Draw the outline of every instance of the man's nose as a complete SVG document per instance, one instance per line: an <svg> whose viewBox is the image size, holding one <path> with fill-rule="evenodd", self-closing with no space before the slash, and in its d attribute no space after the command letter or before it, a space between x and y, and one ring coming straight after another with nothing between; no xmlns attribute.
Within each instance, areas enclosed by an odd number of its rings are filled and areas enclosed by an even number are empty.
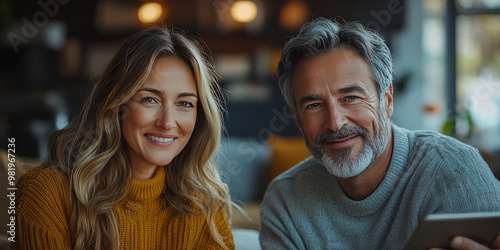
<svg viewBox="0 0 500 250"><path fill-rule="evenodd" d="M347 124L348 120L345 114L345 110L337 105L333 104L330 104L328 108L326 123L326 128L330 129L332 131L339 131L343 126Z"/></svg>

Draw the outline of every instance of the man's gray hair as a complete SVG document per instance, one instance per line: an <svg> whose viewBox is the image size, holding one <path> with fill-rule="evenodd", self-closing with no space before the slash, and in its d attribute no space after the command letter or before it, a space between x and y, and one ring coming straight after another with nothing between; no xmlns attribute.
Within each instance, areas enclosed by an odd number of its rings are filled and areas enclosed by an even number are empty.
<svg viewBox="0 0 500 250"><path fill-rule="evenodd" d="M286 43L277 69L278 73L279 86L286 101L291 108L296 112L296 104L291 82L293 71L295 66L300 59L306 57L315 57L334 50L341 47L344 47L356 50L367 62L371 69L372 76L375 82L380 98L388 90L393 80L392 72L392 58L389 50L381 36L374 32L366 29L359 23L355 22L348 22L343 24L324 18L317 18L311 22L304 24L297 35L293 37Z"/></svg>

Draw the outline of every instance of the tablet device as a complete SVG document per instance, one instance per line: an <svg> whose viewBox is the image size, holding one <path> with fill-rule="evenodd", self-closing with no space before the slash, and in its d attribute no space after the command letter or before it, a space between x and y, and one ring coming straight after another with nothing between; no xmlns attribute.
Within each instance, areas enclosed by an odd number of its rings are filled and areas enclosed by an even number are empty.
<svg viewBox="0 0 500 250"><path fill-rule="evenodd" d="M463 236L474 240L486 246L490 244L496 236L500 235L500 212L483 212L479 213L442 214L429 215L422 221L421 221L406 247L405 250L421 250L428 249L432 247L437 247L446 249L450 249L449 243L454 236Z"/></svg>

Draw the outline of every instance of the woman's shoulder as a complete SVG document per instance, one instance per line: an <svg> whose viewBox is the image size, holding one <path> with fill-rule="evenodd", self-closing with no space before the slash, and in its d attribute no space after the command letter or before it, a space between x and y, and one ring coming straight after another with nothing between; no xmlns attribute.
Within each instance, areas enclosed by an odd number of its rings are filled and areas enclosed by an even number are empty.
<svg viewBox="0 0 500 250"><path fill-rule="evenodd" d="M16 195L16 220L21 236L16 244L21 249L23 245L40 244L47 246L68 246L69 250L70 233L69 233L71 213L69 198L69 182L64 174L53 168L39 168L26 173L19 179Z"/></svg>
<svg viewBox="0 0 500 250"><path fill-rule="evenodd" d="M69 184L67 176L54 168L41 168L32 170L24 174L19 180L17 187L17 192L20 205L21 207L21 203L29 203L38 201L39 199L50 200L57 203L69 200Z"/></svg>
<svg viewBox="0 0 500 250"><path fill-rule="evenodd" d="M32 186L37 188L50 187L54 187L64 185L68 183L68 179L66 175L60 172L54 168L38 168L28 172L21 176L18 183L18 188L25 185Z"/></svg>

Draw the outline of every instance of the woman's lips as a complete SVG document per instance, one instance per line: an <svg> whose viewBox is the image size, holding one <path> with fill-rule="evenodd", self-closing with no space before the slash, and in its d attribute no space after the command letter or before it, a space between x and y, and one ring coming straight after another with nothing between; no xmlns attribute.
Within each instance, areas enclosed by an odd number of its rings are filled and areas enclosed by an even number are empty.
<svg viewBox="0 0 500 250"><path fill-rule="evenodd" d="M145 134L145 137L152 143L156 145L164 146L172 144L175 141L176 137L168 136L157 136L149 134Z"/></svg>

